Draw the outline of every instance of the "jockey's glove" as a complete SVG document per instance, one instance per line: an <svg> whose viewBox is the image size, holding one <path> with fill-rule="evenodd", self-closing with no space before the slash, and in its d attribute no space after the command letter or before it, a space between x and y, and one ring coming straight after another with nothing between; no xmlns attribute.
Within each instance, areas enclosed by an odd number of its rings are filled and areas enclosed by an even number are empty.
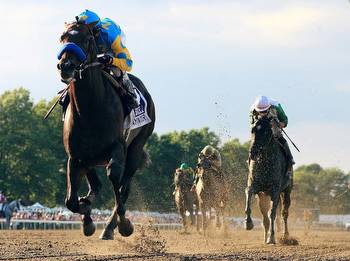
<svg viewBox="0 0 350 261"><path fill-rule="evenodd" d="M98 57L98 62L103 63L101 64L107 65L111 64L113 60L113 57L112 56L108 54L104 54L103 56Z"/></svg>

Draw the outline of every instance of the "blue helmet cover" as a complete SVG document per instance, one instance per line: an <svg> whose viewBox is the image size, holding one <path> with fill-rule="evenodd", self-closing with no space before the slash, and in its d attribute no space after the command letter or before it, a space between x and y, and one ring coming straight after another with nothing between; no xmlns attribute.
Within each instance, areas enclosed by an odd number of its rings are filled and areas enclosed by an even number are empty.
<svg viewBox="0 0 350 261"><path fill-rule="evenodd" d="M62 56L65 52L71 52L75 54L81 63L82 62L86 60L86 55L84 51L76 44L72 42L67 42L61 47L57 55L58 60L60 60Z"/></svg>
<svg viewBox="0 0 350 261"><path fill-rule="evenodd" d="M98 15L96 13L86 9L85 11L78 15L79 21L86 23L84 24L89 24L94 22L98 22L97 25L100 24L100 19Z"/></svg>

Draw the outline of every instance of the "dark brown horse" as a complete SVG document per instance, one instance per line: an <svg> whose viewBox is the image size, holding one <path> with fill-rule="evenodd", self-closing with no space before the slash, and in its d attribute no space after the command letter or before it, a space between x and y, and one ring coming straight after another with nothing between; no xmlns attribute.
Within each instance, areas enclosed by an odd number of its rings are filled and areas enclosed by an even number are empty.
<svg viewBox="0 0 350 261"><path fill-rule="evenodd" d="M220 173L212 167L209 159L204 156L198 164L197 173L198 181L196 185L196 192L198 200L199 205L199 209L202 215L202 222L201 226L204 232L206 231L208 223L207 220L211 215L211 211L212 207L215 211L216 217L216 226L220 228L224 222L224 211L226 203L227 198L226 191L219 177ZM196 226L200 226L199 221Z"/></svg>
<svg viewBox="0 0 350 261"><path fill-rule="evenodd" d="M66 112L63 130L63 140L65 149L68 156L67 169L67 188L66 205L73 213L79 213L83 215L83 231L86 236L92 235L95 231L95 226L90 216L91 210L91 204L100 190L101 184L95 170L95 166L105 166L107 170L107 175L113 186L115 203L115 207L100 238L105 239L113 239L116 226L121 236L130 236L133 232L133 225L125 215L125 204L129 195L131 179L138 168L142 166L148 157L143 148L154 128L155 118L155 110L152 98L141 81L130 74L130 78L140 91L147 101L147 112L152 122L132 130L124 130L123 125L125 114L123 107L122 100L109 80L103 76L102 67L97 61L97 49L94 37L92 32L94 24L87 25L76 22L66 26L66 30L61 37L63 48L60 53L58 67L62 80L70 84L69 90L70 102ZM86 177L89 187L89 193L83 197L78 197L78 191L82 176Z"/></svg>
<svg viewBox="0 0 350 261"><path fill-rule="evenodd" d="M259 207L263 217L264 233L264 242L268 244L275 244L275 220L278 213L278 207L281 198L282 208L282 214L284 225L284 237L286 240L289 236L287 221L288 219L288 210L291 202L290 197L292 189L292 184L288 182L287 169L287 161L281 146L273 136L270 119L266 117L262 117L256 121L252 131L252 136L250 154L248 185L246 191L246 229L250 231L253 227L253 222L251 218L251 205L253 194L258 194L259 198ZM268 217L269 210L270 213Z"/></svg>
<svg viewBox="0 0 350 261"><path fill-rule="evenodd" d="M198 210L198 205L196 193L191 190L193 183L190 179L189 174L185 173L180 169L176 169L174 176L175 191L174 195L177 208L182 218L183 225L186 232L188 227L187 220L186 211L190 212L191 224L192 226L196 224L196 218ZM196 206L196 208L193 207L194 203ZM194 209L195 211L197 213L194 213Z"/></svg>

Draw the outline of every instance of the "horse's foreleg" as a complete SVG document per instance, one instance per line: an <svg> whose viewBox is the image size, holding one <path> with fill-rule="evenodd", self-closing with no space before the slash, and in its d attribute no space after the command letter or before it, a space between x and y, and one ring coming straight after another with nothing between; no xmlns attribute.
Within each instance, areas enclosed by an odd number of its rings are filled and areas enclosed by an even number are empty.
<svg viewBox="0 0 350 261"><path fill-rule="evenodd" d="M276 243L275 236L275 222L277 210L277 208L279 201L280 198L278 194L273 192L271 196L272 204L270 216L270 231L269 236L267 242L267 244L274 244Z"/></svg>
<svg viewBox="0 0 350 261"><path fill-rule="evenodd" d="M65 204L69 210L73 212L74 213L80 213L79 210L78 190L80 185L81 178L80 173L80 168L78 160L75 160L69 157L67 164L67 191L66 195Z"/></svg>
<svg viewBox="0 0 350 261"><path fill-rule="evenodd" d="M268 216L268 212L270 208L270 197L268 196L264 193L259 193L259 208L263 217L264 235L264 243L267 243L268 238L268 234L270 225L270 221Z"/></svg>
<svg viewBox="0 0 350 261"><path fill-rule="evenodd" d="M246 195L246 200L245 215L246 213L245 226L246 230L250 230L253 229L254 225L252 220L251 217L251 207L253 196L253 191L251 186L248 186L245 191Z"/></svg>
<svg viewBox="0 0 350 261"><path fill-rule="evenodd" d="M96 228L91 218L91 204L87 204L87 202L79 201L78 192L80 185L82 176L86 173L86 169L81 166L78 161L69 157L67 165L67 188L66 205L68 209L75 213L79 213L83 215L82 219L83 223L83 231L85 236L90 236L94 233Z"/></svg>
<svg viewBox="0 0 350 261"><path fill-rule="evenodd" d="M97 175L96 170L95 168L91 168L87 171L86 176L87 181L89 189L89 190L86 196L79 198L80 209L81 211L85 209L87 210L91 210L91 205L92 203L95 199L99 192L101 187L101 183Z"/></svg>
<svg viewBox="0 0 350 261"><path fill-rule="evenodd" d="M203 234L206 234L207 227L208 223L207 218L207 209L206 205L202 203L200 207L200 208L202 215L202 226Z"/></svg>
<svg viewBox="0 0 350 261"><path fill-rule="evenodd" d="M286 191L285 191L282 196L283 201L282 202L282 212L284 228L283 235L286 238L290 237L289 236L288 226L287 223L289 211L288 212L291 203L290 194L290 190Z"/></svg>
<svg viewBox="0 0 350 261"><path fill-rule="evenodd" d="M194 226L195 224L195 216L193 212L194 212L193 203L193 201L191 197L189 196L187 203L188 207L187 208L190 213L191 222L191 226Z"/></svg>
<svg viewBox="0 0 350 261"><path fill-rule="evenodd" d="M93 223L91 216L92 203L96 197L101 187L101 184L98 178L95 168L91 168L86 172L86 176L89 188L88 194L84 197L79 198L79 203L80 213L84 213L83 220L83 229L85 236L89 236L95 233L96 228L94 224Z"/></svg>
<svg viewBox="0 0 350 261"><path fill-rule="evenodd" d="M121 187L121 181L124 173L125 159L125 147L122 142L116 144L114 150L113 150L111 159L107 166L107 175L113 186L114 193L115 197L115 206L111 215L107 222L107 224L99 239L110 240L114 238L114 229L118 226L120 232L123 236L127 236L129 231L131 235L133 228L129 220L125 218L125 209L124 204L121 199L120 189ZM119 223L118 220L118 215L119 217Z"/></svg>

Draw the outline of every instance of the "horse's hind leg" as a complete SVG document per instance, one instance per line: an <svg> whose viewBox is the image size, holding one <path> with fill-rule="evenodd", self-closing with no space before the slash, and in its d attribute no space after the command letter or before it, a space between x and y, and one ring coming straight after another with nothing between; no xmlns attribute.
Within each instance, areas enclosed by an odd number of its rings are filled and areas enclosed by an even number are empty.
<svg viewBox="0 0 350 261"><path fill-rule="evenodd" d="M115 206L113 210L112 214L108 220L105 228L100 236L100 239L109 240L114 239L114 230L118 224L118 216L125 215L125 208L120 196L120 192L119 192L121 185L122 176L124 172L125 156L126 152L124 142L120 141L120 142L116 143L112 152L112 156L107 166L107 175L113 186L115 197Z"/></svg>
<svg viewBox="0 0 350 261"><path fill-rule="evenodd" d="M268 196L264 193L260 193L258 194L259 198L259 208L263 217L264 235L264 243L267 243L268 234L270 225L270 221L268 216L268 212L270 208L270 197Z"/></svg>
<svg viewBox="0 0 350 261"><path fill-rule="evenodd" d="M137 170L148 162L148 156L143 148L148 138L151 134L153 129L153 125L146 125L137 135L128 148L124 175L121 182L121 199L124 205L129 197L130 190L130 186L132 178ZM123 236L130 236L133 232L133 226L129 219L125 217L125 209L121 209L118 212L119 217L118 232Z"/></svg>
<svg viewBox="0 0 350 261"><path fill-rule="evenodd" d="M291 192L289 188L287 188L287 190L283 193L282 194L282 209L283 223L284 227L283 236L284 238L288 238L289 236L288 226L287 222L289 213L289 210L288 212L291 203L290 194Z"/></svg>

